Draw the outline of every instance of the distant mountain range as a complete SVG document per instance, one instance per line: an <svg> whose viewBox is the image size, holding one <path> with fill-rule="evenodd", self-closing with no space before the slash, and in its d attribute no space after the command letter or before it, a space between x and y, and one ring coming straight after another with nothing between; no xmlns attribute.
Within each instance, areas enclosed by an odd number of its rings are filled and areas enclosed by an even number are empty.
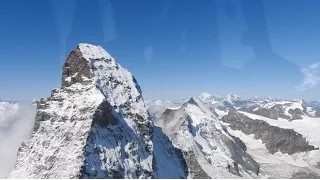
<svg viewBox="0 0 320 180"><path fill-rule="evenodd" d="M223 132L227 135L232 138L236 148L232 149L229 143L229 155L233 161L233 165L228 166L229 172L247 178L251 177L256 178L319 178L320 168L320 137L319 139L320 126L319 101L307 102L303 100L290 100L263 98L242 98L234 94L230 94L225 97L220 97L206 93L197 96L185 101L148 101L149 112L153 115L155 125L161 127L171 140L175 146L198 155L196 161L203 166L196 170L206 174L213 179L216 173L213 169L228 160L216 157L224 154L227 150L219 142L223 141L224 138L217 140L217 137L225 137L221 134L216 134L216 132Z"/></svg>
<svg viewBox="0 0 320 180"><path fill-rule="evenodd" d="M278 119L280 116L285 119L291 120L298 119L302 119L303 115L310 117L320 117L320 101L313 101L307 102L303 100L290 100L265 98L253 97L247 98L243 98L234 94L230 94L225 97L221 97L217 96L207 93L203 93L197 97L207 106L210 108L215 108L219 110L227 110L231 108L234 108L255 114L267 116L274 119ZM163 113L165 109L177 107L181 105L185 102L189 100L187 97L186 99L173 101L167 100L163 100L145 101L149 108L149 112L157 118L160 116L158 115Z"/></svg>

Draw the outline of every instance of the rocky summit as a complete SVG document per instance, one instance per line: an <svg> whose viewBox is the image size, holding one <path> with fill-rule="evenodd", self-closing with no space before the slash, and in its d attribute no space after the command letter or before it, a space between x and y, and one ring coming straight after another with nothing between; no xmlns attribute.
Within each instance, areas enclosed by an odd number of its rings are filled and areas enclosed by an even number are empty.
<svg viewBox="0 0 320 180"><path fill-rule="evenodd" d="M15 166L10 174L9 178L123 178L183 178L187 177L182 159L166 136L162 133L161 129L154 127L143 100L141 89L132 74L118 64L114 58L100 46L82 43L78 45L69 55L63 66L62 80L60 88L52 90L50 97L37 101L37 107L36 120L31 139L24 141L20 146Z"/></svg>

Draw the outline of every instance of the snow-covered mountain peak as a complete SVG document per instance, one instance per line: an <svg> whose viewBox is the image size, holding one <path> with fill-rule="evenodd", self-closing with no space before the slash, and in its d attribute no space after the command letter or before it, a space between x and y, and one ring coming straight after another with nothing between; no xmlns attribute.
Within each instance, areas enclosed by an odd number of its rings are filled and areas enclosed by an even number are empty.
<svg viewBox="0 0 320 180"><path fill-rule="evenodd" d="M240 100L240 97L237 95L231 93L226 96L226 100L230 103L232 103L238 100Z"/></svg>
<svg viewBox="0 0 320 180"><path fill-rule="evenodd" d="M165 136L160 129L155 129L143 100L141 90L137 82L130 72L123 68L101 47L83 43L78 45L76 49L72 50L63 67L62 82L61 88L52 90L50 98L37 100L37 113L32 138L22 143L19 150L15 167L8 178L114 178L159 178L163 177L168 178L166 172L171 173L169 177L182 178L186 176L179 159L171 143Z"/></svg>
<svg viewBox="0 0 320 180"><path fill-rule="evenodd" d="M68 87L74 84L79 85L79 83L82 85L87 85L96 86L112 105L120 106L122 104L132 100L136 98L141 99L142 93L140 88L132 74L116 62L116 60L112 58L110 54L105 51L102 47L83 43L78 45L76 49L71 52L66 61L63 67L62 82L62 87ZM140 103L139 107L140 106L145 106Z"/></svg>
<svg viewBox="0 0 320 180"><path fill-rule="evenodd" d="M184 104L193 104L197 106L200 106L198 105L202 103L199 102L201 102L198 98L194 97L192 97Z"/></svg>
<svg viewBox="0 0 320 180"><path fill-rule="evenodd" d="M203 103L208 104L212 104L216 102L217 100L222 99L218 96L207 93L203 93L198 96L198 97Z"/></svg>
<svg viewBox="0 0 320 180"><path fill-rule="evenodd" d="M213 95L208 93L201 93L199 97L202 101L202 99L206 100L205 99L211 100L215 98L216 96Z"/></svg>
<svg viewBox="0 0 320 180"><path fill-rule="evenodd" d="M189 107L188 109L189 105L191 105L195 106L199 108L199 110L203 111L203 113L207 114L211 114L211 112L209 108L198 98L197 97L193 97L191 98L186 102L183 104L183 108L184 106L187 110L187 112L189 108L190 109ZM191 108L191 111L194 110L195 110L195 108Z"/></svg>
<svg viewBox="0 0 320 180"><path fill-rule="evenodd" d="M80 51L85 59L89 61L95 59L112 59L112 56L105 50L100 46L98 46L86 43L79 43L77 47Z"/></svg>

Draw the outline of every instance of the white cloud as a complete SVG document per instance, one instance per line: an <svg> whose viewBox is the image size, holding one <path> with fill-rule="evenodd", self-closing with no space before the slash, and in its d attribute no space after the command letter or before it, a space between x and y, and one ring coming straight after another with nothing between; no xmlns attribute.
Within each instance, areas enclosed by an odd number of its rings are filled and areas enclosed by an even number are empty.
<svg viewBox="0 0 320 180"><path fill-rule="evenodd" d="M320 83L320 61L319 63L313 64L308 67L301 70L302 71L304 75L304 79L300 86L297 87L298 90L303 91L308 89L313 88L319 85Z"/></svg>
<svg viewBox="0 0 320 180"><path fill-rule="evenodd" d="M22 141L28 139L31 135L34 123L36 108L29 103L25 103L13 104L4 102L0 102L0 162L0 179L6 178L6 177L10 172L14 166L18 149Z"/></svg>
<svg viewBox="0 0 320 180"><path fill-rule="evenodd" d="M153 51L153 47L149 46L145 48L144 55L146 61L149 62L152 60L154 54Z"/></svg>

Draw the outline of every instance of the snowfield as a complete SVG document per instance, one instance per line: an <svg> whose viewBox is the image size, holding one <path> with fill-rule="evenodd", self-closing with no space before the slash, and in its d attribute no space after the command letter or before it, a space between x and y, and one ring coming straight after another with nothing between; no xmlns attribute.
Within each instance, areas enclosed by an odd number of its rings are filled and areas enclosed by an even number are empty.
<svg viewBox="0 0 320 180"><path fill-rule="evenodd" d="M301 134L307 139L309 143L317 147L320 147L320 118L314 118L306 116L303 116L303 119L301 120L288 121L288 120L280 118L277 120L272 119L257 115L248 113L247 112L239 111L239 112L244 114L253 119L257 119L265 121L270 124L274 126L280 127L286 129L293 129L297 132Z"/></svg>

